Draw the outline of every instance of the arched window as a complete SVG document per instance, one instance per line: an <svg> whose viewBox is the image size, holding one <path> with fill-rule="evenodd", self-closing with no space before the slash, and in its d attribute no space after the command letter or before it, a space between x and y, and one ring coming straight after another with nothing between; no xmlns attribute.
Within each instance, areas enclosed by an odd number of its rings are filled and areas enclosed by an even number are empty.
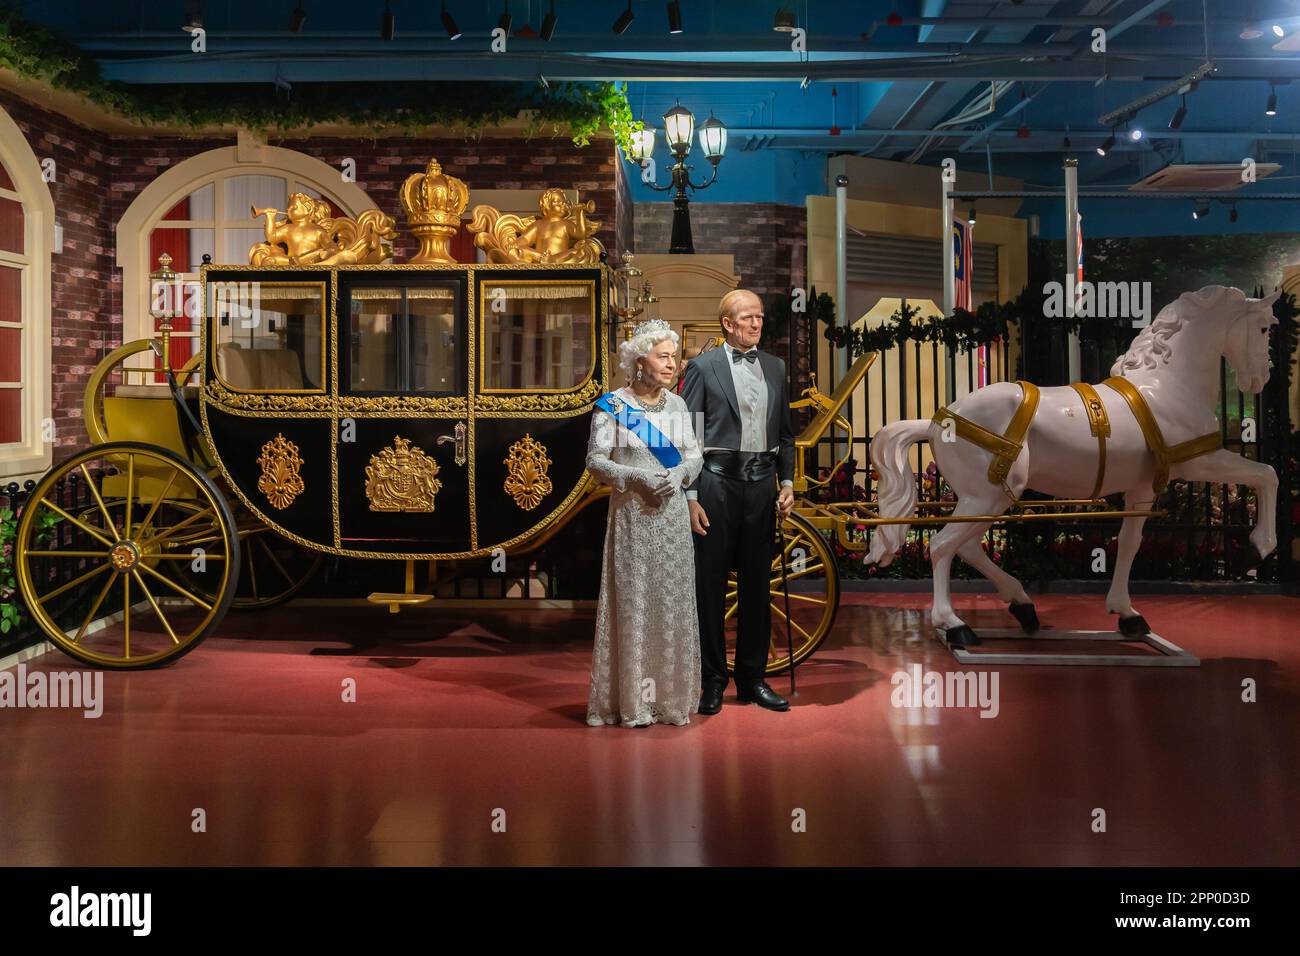
<svg viewBox="0 0 1300 956"><path fill-rule="evenodd" d="M132 203L117 226L118 265L123 269L123 341L155 336L156 324L149 312L149 275L163 251L171 255L173 268L187 279L197 280L204 254L211 255L213 264L246 265L250 247L264 238L263 228L251 213L253 208L285 209L288 196L297 191L328 201L335 213L354 217L374 205L358 185L344 180L339 170L301 152L242 141L239 146L214 149L183 161L154 180ZM173 322L172 365L179 368L196 352L200 327L192 317L179 316ZM141 357L153 362L151 353Z"/></svg>
<svg viewBox="0 0 1300 956"><path fill-rule="evenodd" d="M4 110L0 108L0 477L11 478L37 474L49 466L54 436L51 431L51 375L50 362L51 316L50 284L52 235L54 222L53 203L38 160L22 131Z"/></svg>

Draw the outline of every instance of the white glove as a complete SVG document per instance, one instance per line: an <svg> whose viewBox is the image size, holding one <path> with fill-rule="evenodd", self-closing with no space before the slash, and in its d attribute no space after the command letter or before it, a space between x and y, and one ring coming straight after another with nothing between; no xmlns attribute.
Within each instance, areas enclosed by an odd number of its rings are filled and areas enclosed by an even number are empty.
<svg viewBox="0 0 1300 956"><path fill-rule="evenodd" d="M667 472L661 472L650 475L646 483L647 489L662 501L671 497L678 489L677 484Z"/></svg>

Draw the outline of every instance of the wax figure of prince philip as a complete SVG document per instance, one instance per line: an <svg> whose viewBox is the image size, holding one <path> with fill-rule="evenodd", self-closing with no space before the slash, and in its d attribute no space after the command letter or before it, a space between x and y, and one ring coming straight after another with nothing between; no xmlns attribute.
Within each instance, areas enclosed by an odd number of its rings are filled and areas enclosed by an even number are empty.
<svg viewBox="0 0 1300 956"><path fill-rule="evenodd" d="M776 517L786 518L793 505L794 440L790 421L786 364L779 358L756 348L762 332L763 306L757 294L740 289L726 293L719 305L719 321L726 338L723 346L699 354L688 364L680 393L690 411L705 462L696 482L685 487L694 535L697 608L701 646L702 694L698 713L717 714L727 682L724 618L727 577L735 569L738 579L737 646L735 672L738 701L785 712L790 705L764 682L771 633L770 574Z"/></svg>

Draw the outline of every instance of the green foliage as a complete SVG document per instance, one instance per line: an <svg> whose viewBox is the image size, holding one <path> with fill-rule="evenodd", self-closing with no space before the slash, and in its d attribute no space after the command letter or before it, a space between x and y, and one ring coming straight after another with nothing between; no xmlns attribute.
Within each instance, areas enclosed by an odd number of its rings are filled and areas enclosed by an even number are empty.
<svg viewBox="0 0 1300 956"><path fill-rule="evenodd" d="M18 590L14 549L18 519L14 511L4 507L0 512L0 635L7 634L17 629L26 619L26 612L17 595ZM34 539L39 546L48 543L55 526L61 519L57 514L47 510L37 515Z"/></svg>
<svg viewBox="0 0 1300 956"><path fill-rule="evenodd" d="M835 346L848 348L853 357L872 351L886 351L905 342L935 342L957 351L966 351L1000 340L1009 340L1011 326L1019 321L1022 299L1002 304L986 302L973 313L958 308L951 317L937 317L916 321L921 309L904 303L886 321L876 328L847 328L835 325L833 303L828 314L819 309L819 316L826 325L824 334Z"/></svg>
<svg viewBox="0 0 1300 956"><path fill-rule="evenodd" d="M266 132L300 130L327 123L356 125L376 133L396 129L415 136L437 126L471 133L527 115L530 136L546 130L557 136L567 132L577 146L586 146L601 127L608 128L625 151L641 122L634 121L624 88L615 83L555 83L548 91L530 83L465 83L305 84L294 87L289 98L279 97L265 84L224 85L218 98L208 86L180 84L148 89L143 93L125 84L103 80L95 60L6 5L0 8L0 65L26 78L48 83L52 88L74 93L121 117L147 125L173 125L196 131L217 126L235 126Z"/></svg>

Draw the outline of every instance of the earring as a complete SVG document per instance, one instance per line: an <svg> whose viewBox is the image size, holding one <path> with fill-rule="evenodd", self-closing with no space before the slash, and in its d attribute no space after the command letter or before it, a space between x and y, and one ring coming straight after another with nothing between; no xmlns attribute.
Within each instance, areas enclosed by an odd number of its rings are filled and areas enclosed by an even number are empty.
<svg viewBox="0 0 1300 956"><path fill-rule="evenodd" d="M643 381L643 369L638 365L636 376L638 382Z"/></svg>

